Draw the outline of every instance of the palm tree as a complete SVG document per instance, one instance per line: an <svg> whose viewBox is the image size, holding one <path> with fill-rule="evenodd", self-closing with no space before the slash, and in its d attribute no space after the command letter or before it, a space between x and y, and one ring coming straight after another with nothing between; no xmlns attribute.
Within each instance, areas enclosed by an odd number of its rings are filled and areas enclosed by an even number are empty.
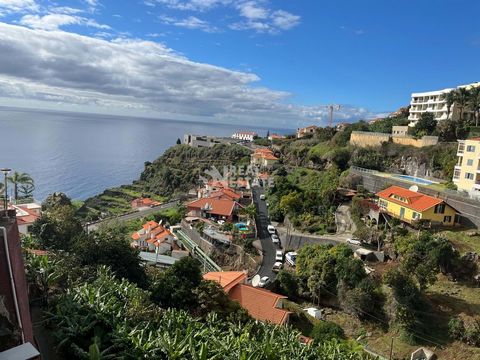
<svg viewBox="0 0 480 360"><path fill-rule="evenodd" d="M467 107L469 99L469 92L466 88L463 87L459 88L455 91L455 103L459 110L460 111L459 120L461 123L463 120L464 112L466 107Z"/></svg>
<svg viewBox="0 0 480 360"><path fill-rule="evenodd" d="M452 106L455 102L455 92L456 91L452 90L451 91L446 94L445 93L445 98L447 109L447 120L449 120Z"/></svg>
<svg viewBox="0 0 480 360"><path fill-rule="evenodd" d="M16 203L18 199L19 185L21 184L32 185L33 187L34 182L32 178L29 174L25 173L17 172L15 171L12 176L8 177L8 181L13 184L14 188L14 198Z"/></svg>
<svg viewBox="0 0 480 360"><path fill-rule="evenodd" d="M469 107L473 112L475 120L475 126L478 126L479 122L480 110L480 87L473 87L470 91L470 96L468 101L468 105Z"/></svg>

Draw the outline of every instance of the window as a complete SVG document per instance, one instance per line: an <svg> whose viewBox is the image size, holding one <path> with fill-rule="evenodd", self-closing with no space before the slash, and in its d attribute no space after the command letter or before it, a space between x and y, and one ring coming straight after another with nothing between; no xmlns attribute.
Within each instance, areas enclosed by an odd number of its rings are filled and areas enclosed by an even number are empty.
<svg viewBox="0 0 480 360"><path fill-rule="evenodd" d="M453 178L455 179L459 179L460 178L461 170L456 169L454 172Z"/></svg>
<svg viewBox="0 0 480 360"><path fill-rule="evenodd" d="M444 216L444 218L443 222L446 223L450 223L452 219L452 217L450 216Z"/></svg>
<svg viewBox="0 0 480 360"><path fill-rule="evenodd" d="M475 152L475 146L471 145L467 145L466 151L469 152Z"/></svg>
<svg viewBox="0 0 480 360"><path fill-rule="evenodd" d="M469 159L468 161L467 159L467 166L472 166L473 164L473 159Z"/></svg>
<svg viewBox="0 0 480 360"><path fill-rule="evenodd" d="M405 198L395 194L392 195L393 198L402 202L408 203L407 202L407 200Z"/></svg>
<svg viewBox="0 0 480 360"><path fill-rule="evenodd" d="M465 173L465 179L472 180L474 179L474 174L472 173Z"/></svg>
<svg viewBox="0 0 480 360"><path fill-rule="evenodd" d="M439 204L438 203L435 207L434 212L436 214L443 214L445 210L445 204L443 203Z"/></svg>
<svg viewBox="0 0 480 360"><path fill-rule="evenodd" d="M413 212L412 217L413 220L419 220L421 218L421 214L416 212Z"/></svg>
<svg viewBox="0 0 480 360"><path fill-rule="evenodd" d="M379 202L379 206L383 208L387 208L388 204L385 200L380 199Z"/></svg>

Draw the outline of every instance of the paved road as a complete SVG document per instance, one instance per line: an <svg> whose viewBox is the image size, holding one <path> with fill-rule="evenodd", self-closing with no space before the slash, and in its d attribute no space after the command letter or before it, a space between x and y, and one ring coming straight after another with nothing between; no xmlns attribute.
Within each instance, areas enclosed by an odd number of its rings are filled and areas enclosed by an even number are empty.
<svg viewBox="0 0 480 360"><path fill-rule="evenodd" d="M297 250L302 247L308 244L330 244L334 245L345 244L354 250L360 248L360 246L353 245L346 242L347 237L345 236L351 237L351 235L345 234L334 234L326 236L323 236L304 234L296 232L289 232L287 235L287 229L284 227L276 227L279 234L282 246L285 250Z"/></svg>
<svg viewBox="0 0 480 360"><path fill-rule="evenodd" d="M139 211L119 216L114 218L110 218L91 224L87 224L87 232L97 230L100 226L105 225L112 222L122 222L144 217L158 212L162 210L174 207L179 204L178 200L173 200L175 201L168 202L158 206Z"/></svg>
<svg viewBox="0 0 480 360"><path fill-rule="evenodd" d="M260 200L260 195L264 193L264 189L260 187L253 187L253 199L257 209L257 216L256 223L259 237L263 251L263 261L258 273L261 277L268 276L272 282L277 275L271 270L275 262L275 253L277 249L276 245L272 243L271 238L267 230L267 225L271 223L268 218L268 210L266 205L266 201Z"/></svg>

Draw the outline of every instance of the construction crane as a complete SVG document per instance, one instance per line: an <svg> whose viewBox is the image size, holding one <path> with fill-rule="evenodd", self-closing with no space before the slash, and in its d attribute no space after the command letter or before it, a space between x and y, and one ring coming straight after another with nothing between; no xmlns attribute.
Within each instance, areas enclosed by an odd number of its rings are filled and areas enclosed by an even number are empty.
<svg viewBox="0 0 480 360"><path fill-rule="evenodd" d="M333 104L332 104L324 106L328 109L329 113L329 126L332 127L333 127L333 117L334 111L338 111L341 109L341 105Z"/></svg>

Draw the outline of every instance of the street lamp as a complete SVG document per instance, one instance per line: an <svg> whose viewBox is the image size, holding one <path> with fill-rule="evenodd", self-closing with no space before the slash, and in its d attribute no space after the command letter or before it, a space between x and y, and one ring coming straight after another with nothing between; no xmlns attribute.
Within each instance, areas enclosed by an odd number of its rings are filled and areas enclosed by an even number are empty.
<svg viewBox="0 0 480 360"><path fill-rule="evenodd" d="M4 176L4 204L5 216L8 216L7 212L8 208L8 198L7 183L7 179L8 173L12 170L8 168L2 168L0 171L3 172Z"/></svg>

